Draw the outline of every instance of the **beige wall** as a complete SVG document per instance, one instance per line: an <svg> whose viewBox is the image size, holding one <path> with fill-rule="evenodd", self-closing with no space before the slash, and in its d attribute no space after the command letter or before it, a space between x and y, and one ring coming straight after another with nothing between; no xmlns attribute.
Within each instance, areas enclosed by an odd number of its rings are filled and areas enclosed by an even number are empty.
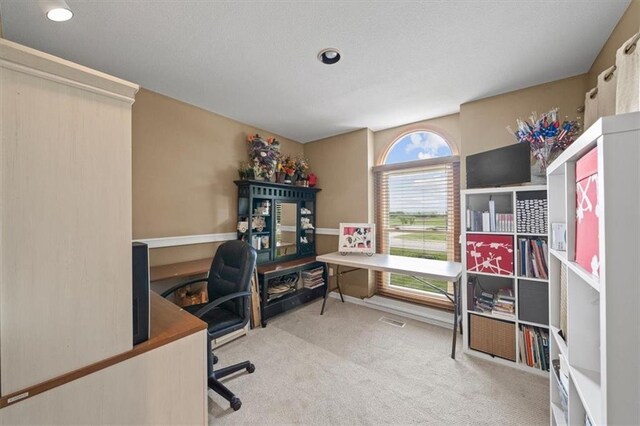
<svg viewBox="0 0 640 426"><path fill-rule="evenodd" d="M368 128L304 144L304 155L308 158L311 169L318 177L318 187L322 189L317 196L317 215L316 226L323 228L337 228L340 222L365 222L369 219L368 194L368 160L367 149L369 132Z"/></svg>
<svg viewBox="0 0 640 426"><path fill-rule="evenodd" d="M316 226L320 228L338 228L341 222L369 222L373 220L371 189L371 168L373 157L370 153L372 144L372 133L368 128L304 144L304 154L309 160L312 171L319 176L318 185L322 190L317 194L317 211ZM357 297L365 297L373 294L373 280L369 278L366 271L359 271L344 276L342 281L344 293ZM337 236L319 235L317 239L317 250L319 254L336 251L338 246Z"/></svg>
<svg viewBox="0 0 640 426"><path fill-rule="evenodd" d="M615 64L615 58L616 52L622 44L640 30L640 0L632 0L631 3L613 31L609 38L596 58L591 68L588 73L587 89L595 87L597 83L597 76L606 69Z"/></svg>
<svg viewBox="0 0 640 426"><path fill-rule="evenodd" d="M461 166L461 187L466 188L466 179L465 156L472 154L516 143L515 137L507 132L506 127L515 128L516 118L527 119L533 110L539 113L545 112L554 107L559 107L560 117L568 116L571 120L582 115L576 111L583 104L586 80L586 74L527 88L460 105Z"/></svg>
<svg viewBox="0 0 640 426"><path fill-rule="evenodd" d="M246 138L247 134L258 133L266 137L272 134L165 96L146 90L140 90L133 108L132 136L133 154L133 239L201 234L234 232L236 227L237 197L236 187L233 181L238 179L237 168L240 162L248 160ZM155 265L202 258L212 255L216 244L205 244L151 250L151 264ZM302 154L302 144L275 135L281 143L281 152L293 154Z"/></svg>

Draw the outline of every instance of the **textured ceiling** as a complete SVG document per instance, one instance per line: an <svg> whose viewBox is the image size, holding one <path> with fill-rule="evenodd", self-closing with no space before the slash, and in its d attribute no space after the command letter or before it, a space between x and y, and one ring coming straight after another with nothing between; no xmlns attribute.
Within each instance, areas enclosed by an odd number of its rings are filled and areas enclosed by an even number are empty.
<svg viewBox="0 0 640 426"><path fill-rule="evenodd" d="M629 4L629 0L574 1L488 1L242 1L166 0L92 1L66 0L76 16L66 24L47 21L40 2L30 0L0 0L3 29L6 38L140 84L144 87L231 118L303 142L366 127L376 130L457 112L461 103L586 72ZM324 47L338 47L344 56L337 65L322 65L315 56Z"/></svg>

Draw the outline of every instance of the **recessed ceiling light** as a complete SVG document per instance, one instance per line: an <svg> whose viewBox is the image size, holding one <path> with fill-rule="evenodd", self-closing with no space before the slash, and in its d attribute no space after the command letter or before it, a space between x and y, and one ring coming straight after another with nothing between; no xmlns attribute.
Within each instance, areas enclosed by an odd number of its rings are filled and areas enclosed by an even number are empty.
<svg viewBox="0 0 640 426"><path fill-rule="evenodd" d="M318 60L324 64L328 64L329 65L337 63L341 58L341 54L339 50L334 48L326 48L321 50L318 54Z"/></svg>
<svg viewBox="0 0 640 426"><path fill-rule="evenodd" d="M73 12L67 8L58 7L60 8L54 8L47 11L46 15L49 20L57 22L62 22L70 20L73 16Z"/></svg>

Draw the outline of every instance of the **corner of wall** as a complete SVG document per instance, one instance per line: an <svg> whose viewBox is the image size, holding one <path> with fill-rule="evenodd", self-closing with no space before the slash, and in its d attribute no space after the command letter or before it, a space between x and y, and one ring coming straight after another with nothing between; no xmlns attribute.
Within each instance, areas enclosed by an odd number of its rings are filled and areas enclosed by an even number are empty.
<svg viewBox="0 0 640 426"><path fill-rule="evenodd" d="M375 196L374 191L375 187L374 176L372 169L375 164L375 155L374 134L372 130L367 128L367 138L366 143L367 163L368 197L367 195L368 203L368 218L367 223L375 223ZM376 282L375 278L377 273L369 270L367 278L367 297L371 297L375 294Z"/></svg>

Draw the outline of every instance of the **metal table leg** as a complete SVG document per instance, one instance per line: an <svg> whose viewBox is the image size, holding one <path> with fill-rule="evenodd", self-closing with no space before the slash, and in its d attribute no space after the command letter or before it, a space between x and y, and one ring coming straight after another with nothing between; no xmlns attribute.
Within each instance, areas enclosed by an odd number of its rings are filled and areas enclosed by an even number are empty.
<svg viewBox="0 0 640 426"><path fill-rule="evenodd" d="M342 303L344 303L344 299L343 294L341 290L340 283L340 278L343 273L346 273L351 272L357 269L358 268L356 268L342 272L340 272L339 267L340 269L340 265L335 265L336 267L336 282L337 288L339 292ZM330 292L329 283L327 278L326 288L323 302L321 312L322 316L324 312L327 299Z"/></svg>
<svg viewBox="0 0 640 426"><path fill-rule="evenodd" d="M460 316L461 312L460 291L461 279L459 278L454 284L454 311L453 334L452 347L451 358L455 360L455 354L457 337L458 325L459 324L460 333L462 334L462 322Z"/></svg>
<svg viewBox="0 0 640 426"><path fill-rule="evenodd" d="M344 303L343 293L342 293L340 285L340 277L342 274L343 273L339 272L339 265L337 265L336 268L336 282L337 288L339 292L342 303ZM349 272L351 271L346 271Z"/></svg>

